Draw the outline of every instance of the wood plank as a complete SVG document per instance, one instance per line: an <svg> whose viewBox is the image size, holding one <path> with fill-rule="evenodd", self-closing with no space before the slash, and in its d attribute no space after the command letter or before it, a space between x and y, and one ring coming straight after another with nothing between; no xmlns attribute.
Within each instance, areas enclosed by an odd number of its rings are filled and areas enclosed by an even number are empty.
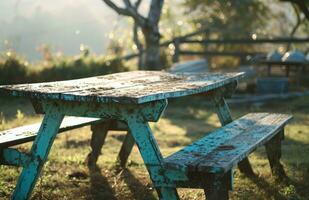
<svg viewBox="0 0 309 200"><path fill-rule="evenodd" d="M249 114L224 126L224 127L220 128L215 131L210 133L204 137L190 145L179 151L165 158L167 164L172 167L178 167L181 162L181 166L185 168L198 160L202 157L204 157L212 151L218 146L228 140L244 132L248 127L253 126L255 122L267 116L267 113L259 113L257 114Z"/></svg>
<svg viewBox="0 0 309 200"><path fill-rule="evenodd" d="M292 117L288 115L278 114L271 114L266 117L260 120L252 127L247 131L239 135L217 147L217 148L201 160L199 162L197 166L197 171L207 171L211 173L225 173L243 159L247 157L251 153L258 147L264 144L276 135L282 128Z"/></svg>
<svg viewBox="0 0 309 200"><path fill-rule="evenodd" d="M0 132L0 145L2 148L14 145L21 144L26 142L33 141L36 136L41 124L42 123L35 123L37 124L28 125L11 129L3 131ZM73 117L65 117L61 124L61 126L58 133L78 128L95 123L101 121L101 119L97 118L74 117Z"/></svg>
<svg viewBox="0 0 309 200"><path fill-rule="evenodd" d="M172 168L176 168L184 170L189 170L196 171L199 165L203 170L204 168L202 167L207 165L202 163L207 161L206 157L210 159L209 155L217 149L222 151L222 148L217 148L225 144L228 144L228 141L234 141L233 138L237 138L236 141L243 142L242 135L247 134L254 133L254 131L258 130L262 127L270 127L274 128L272 123L282 124L281 126L286 123L292 117L285 115L280 115L265 113L252 113L244 116L239 119L232 122L223 127L218 129L199 140L172 155L168 156L165 160L166 166ZM222 155L221 151L217 156ZM278 119L277 121L273 119Z"/></svg>
<svg viewBox="0 0 309 200"><path fill-rule="evenodd" d="M125 103L134 103L138 104L163 99L183 96L206 92L215 89L244 77L244 73L210 73L188 74L184 73L176 74L160 71L133 71L83 79L79 79L70 81L64 81L47 83L14 85L0 86L0 95L21 96L38 99L51 99L77 101L114 102Z"/></svg>
<svg viewBox="0 0 309 200"><path fill-rule="evenodd" d="M135 84L140 82L146 79L153 79L159 75L155 72L150 74L143 71L134 71L134 80L132 81L132 76L133 76L132 72L126 72L101 76L63 81L50 82L29 84L24 84L1 86L0 91L2 88L8 90L13 90L17 93L25 92L29 92L38 93L39 96L41 92L42 93L52 94L56 96L63 92L69 92L73 91L75 92L89 90L99 89L103 91L117 88L130 86L132 82Z"/></svg>
<svg viewBox="0 0 309 200"><path fill-rule="evenodd" d="M94 99L100 102L109 102L107 98L112 98L112 102L135 103L143 103L147 102L161 99L172 98L194 94L206 92L222 86L231 82L233 78L229 75L225 75L210 73L212 74L205 74L200 76L196 74L192 75L183 76L183 75L174 76L169 80L161 80L152 82L148 82L128 87L122 88L113 89L101 92L100 90L88 90L81 92L72 92L63 94L67 100L76 100L76 96L78 96L80 100L86 101L90 101Z"/></svg>

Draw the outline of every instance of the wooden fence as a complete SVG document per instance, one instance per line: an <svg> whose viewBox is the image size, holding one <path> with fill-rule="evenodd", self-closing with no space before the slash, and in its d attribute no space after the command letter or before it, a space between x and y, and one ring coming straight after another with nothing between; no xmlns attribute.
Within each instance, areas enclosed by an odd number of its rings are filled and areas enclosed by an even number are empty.
<svg viewBox="0 0 309 200"><path fill-rule="evenodd" d="M166 47L173 43L174 49L174 54L172 60L174 63L179 62L180 56L189 55L195 55L208 57L219 56L230 56L237 57L243 59L248 56L263 55L267 54L267 52L256 52L234 51L206 51L208 50L201 51L187 50L183 50L182 46L185 45L197 45L195 44L201 45L207 47L207 45L253 45L276 44L292 44L290 43L299 44L305 44L305 43L309 45L309 38L284 37L268 38L262 38L254 39L250 38L232 39L205 39L201 40L195 39L191 39L195 36L202 35L206 30L200 30L189 34L161 43L160 47ZM138 57L140 53L133 53L122 57L121 59L128 60Z"/></svg>

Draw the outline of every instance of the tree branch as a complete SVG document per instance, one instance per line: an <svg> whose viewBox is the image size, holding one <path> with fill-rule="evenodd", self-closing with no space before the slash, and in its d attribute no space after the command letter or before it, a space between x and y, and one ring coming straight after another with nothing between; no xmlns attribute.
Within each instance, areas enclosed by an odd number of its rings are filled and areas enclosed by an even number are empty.
<svg viewBox="0 0 309 200"><path fill-rule="evenodd" d="M136 10L138 9L142 1L143 0L138 0L135 2L135 6Z"/></svg>
<svg viewBox="0 0 309 200"><path fill-rule="evenodd" d="M139 26L135 23L134 22L133 31L133 40L135 44L136 45L139 52L141 53L143 49L143 46L140 41L138 35L138 30Z"/></svg>
<svg viewBox="0 0 309 200"><path fill-rule="evenodd" d="M138 25L142 26L146 26L147 24L147 19L138 13L138 11L132 6L130 1L128 0L123 0L124 3L126 7L124 8L122 8L116 5L113 1L109 0L103 0L105 3L107 5L114 10L120 15L129 16L133 18L138 24Z"/></svg>
<svg viewBox="0 0 309 200"><path fill-rule="evenodd" d="M309 19L309 5L307 1L303 0L279 0L283 2L288 2L296 4L305 16L308 21Z"/></svg>
<svg viewBox="0 0 309 200"><path fill-rule="evenodd" d="M297 30L301 24L302 21L300 15L298 8L294 3L293 7L296 15L296 23L292 30L290 34L290 37L293 37Z"/></svg>
<svg viewBox="0 0 309 200"><path fill-rule="evenodd" d="M127 9L122 8L118 7L115 3L110 0L103 0L105 3L106 4L111 8L114 10L120 15L130 16L130 14Z"/></svg>

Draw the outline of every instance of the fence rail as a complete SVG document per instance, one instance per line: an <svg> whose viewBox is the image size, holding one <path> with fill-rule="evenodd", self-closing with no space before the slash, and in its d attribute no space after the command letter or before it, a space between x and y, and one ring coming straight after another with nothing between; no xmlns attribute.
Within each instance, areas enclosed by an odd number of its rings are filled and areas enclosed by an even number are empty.
<svg viewBox="0 0 309 200"><path fill-rule="evenodd" d="M228 44L237 45L254 45L259 44L257 45L268 44L289 44L293 43L297 44L301 44L305 43L309 44L309 38L289 37L264 38L259 38L255 39L251 38L225 39L205 39L201 40L195 39L191 39L192 37L197 36L210 31L206 30L199 30L194 32L178 37L172 39L161 43L159 47L166 47L173 43L174 49L174 54L172 59L174 63L179 62L180 56L187 55L213 56L230 56L242 58L242 59L248 56L262 55L267 53L265 52L258 52L228 51L201 51L181 50L181 46L185 44L199 44L205 46L213 44L222 45ZM122 57L119 59L130 60L139 56L139 53L132 53L134 54L129 54ZM144 51L140 52L144 54Z"/></svg>

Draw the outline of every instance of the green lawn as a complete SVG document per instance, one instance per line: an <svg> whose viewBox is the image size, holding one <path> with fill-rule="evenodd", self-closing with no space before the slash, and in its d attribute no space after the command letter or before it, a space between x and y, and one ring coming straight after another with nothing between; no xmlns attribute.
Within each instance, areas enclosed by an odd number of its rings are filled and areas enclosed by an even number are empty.
<svg viewBox="0 0 309 200"><path fill-rule="evenodd" d="M80 129L61 134L56 140L42 174L36 186L32 198L41 200L48 199L118 199L122 200L135 199L157 199L157 195L152 186L140 156L135 146L126 170L120 170L114 165L125 132L110 132L98 163L100 170L89 170L84 162L89 151L90 131L89 126ZM235 169L234 191L230 193L231 199L308 199L309 181L309 98L305 97L281 102L275 102L264 105L237 105L231 106L232 116L236 118L249 112L273 112L290 113L294 115L294 120L286 128L286 136L283 145L283 156L282 161L287 172L289 180L283 183L275 182L271 175L264 148L259 149L249 157L256 174L255 178L247 178ZM196 97L195 104L191 106L192 99L184 99L177 101L171 101L162 119L157 123L151 125L164 156L171 154L201 137L208 132L220 126L217 117L201 98ZM40 121L41 116L35 116L30 103L19 99L1 99L0 104L0 130ZM7 199L13 191L20 169L4 166L0 166L0 199ZM181 199L203 199L204 195L202 190L178 189ZM25 151L29 149L30 143L17 147Z"/></svg>

